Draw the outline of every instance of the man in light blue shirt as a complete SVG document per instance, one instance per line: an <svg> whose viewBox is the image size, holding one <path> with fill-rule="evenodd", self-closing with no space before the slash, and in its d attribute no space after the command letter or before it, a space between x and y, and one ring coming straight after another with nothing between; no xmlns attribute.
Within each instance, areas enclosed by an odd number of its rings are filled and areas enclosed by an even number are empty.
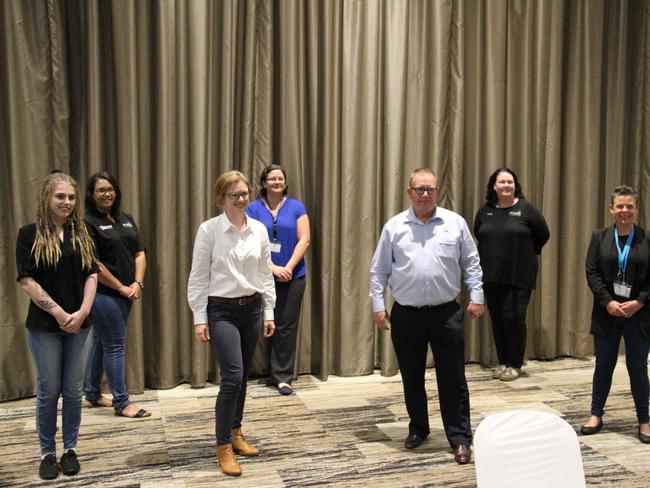
<svg viewBox="0 0 650 488"><path fill-rule="evenodd" d="M467 310L471 318L479 318L484 312L481 268L478 252L465 220L458 214L437 206L438 191L436 175L429 168L419 168L412 173L407 191L412 203L410 208L390 219L383 229L370 266L370 293L375 324L382 330L390 330L402 377L406 406L410 417L409 434L405 441L405 448L412 449L418 447L430 433L425 378L427 347L431 347L434 357L441 413L446 435L458 463L465 464L470 461L472 436L470 418L469 395L464 369L464 343L463 310L455 300L461 291L461 276L470 291L470 303ZM389 283L395 302L389 316L386 310L384 292Z"/></svg>

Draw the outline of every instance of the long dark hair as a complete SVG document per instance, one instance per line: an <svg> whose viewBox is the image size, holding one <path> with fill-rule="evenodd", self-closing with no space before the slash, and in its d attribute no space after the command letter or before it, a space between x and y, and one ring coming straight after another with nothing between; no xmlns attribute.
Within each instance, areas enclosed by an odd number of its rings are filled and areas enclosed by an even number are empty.
<svg viewBox="0 0 650 488"><path fill-rule="evenodd" d="M120 212L121 196L121 191L118 183L115 177L106 171L102 171L91 175L87 183L85 199L85 206L87 211L91 211L98 212L94 198L94 193L96 184L99 179L106 179L111 185L115 192L115 199L110 211L110 215L113 217L117 217Z"/></svg>
<svg viewBox="0 0 650 488"><path fill-rule="evenodd" d="M283 167L279 165L275 164L271 164L263 169L260 175L260 188L259 193L262 198L266 199L267 194L267 190L263 185L267 178L269 173L275 170L279 170L282 172L285 179L285 187L283 192L283 196L286 196L288 192L288 182L286 173Z"/></svg>
<svg viewBox="0 0 650 488"><path fill-rule="evenodd" d="M509 173L513 178L515 185L515 190L514 194L515 198L525 199L523 192L516 173L511 168L503 167L494 171L490 176L487 183L485 200L489 206L496 207L498 199L494 186L498 175L503 172Z"/></svg>

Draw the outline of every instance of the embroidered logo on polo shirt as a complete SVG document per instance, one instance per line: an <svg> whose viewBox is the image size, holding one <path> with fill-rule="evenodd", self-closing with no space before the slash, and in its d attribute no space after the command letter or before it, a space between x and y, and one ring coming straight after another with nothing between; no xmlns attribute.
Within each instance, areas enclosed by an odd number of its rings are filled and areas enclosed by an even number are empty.
<svg viewBox="0 0 650 488"><path fill-rule="evenodd" d="M509 215L514 216L521 216L521 210L517 210L519 211L511 211L510 210Z"/></svg>
<svg viewBox="0 0 650 488"><path fill-rule="evenodd" d="M111 225L103 225L99 226L99 229L103 231L104 230L111 229L114 227Z"/></svg>
<svg viewBox="0 0 650 488"><path fill-rule="evenodd" d="M125 222L127 223L123 223L122 226L127 228L131 228L134 226L129 222Z"/></svg>

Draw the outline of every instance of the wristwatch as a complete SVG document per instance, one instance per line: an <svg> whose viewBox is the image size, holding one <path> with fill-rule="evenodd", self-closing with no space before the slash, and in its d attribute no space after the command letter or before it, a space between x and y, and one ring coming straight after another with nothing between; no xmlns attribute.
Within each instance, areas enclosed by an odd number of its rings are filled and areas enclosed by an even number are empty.
<svg viewBox="0 0 650 488"><path fill-rule="evenodd" d="M143 291L144 287L144 283L141 281L136 281L136 282L140 287Z"/></svg>

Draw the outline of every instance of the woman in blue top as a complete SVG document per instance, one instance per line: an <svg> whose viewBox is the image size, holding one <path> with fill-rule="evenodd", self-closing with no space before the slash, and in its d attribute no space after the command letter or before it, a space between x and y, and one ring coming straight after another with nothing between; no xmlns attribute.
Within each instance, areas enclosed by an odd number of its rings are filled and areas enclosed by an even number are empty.
<svg viewBox="0 0 650 488"><path fill-rule="evenodd" d="M273 164L265 167L260 176L260 198L252 202L245 211L253 218L261 222L266 226L271 244L272 269L275 280L277 300L274 312L275 316L276 331L268 342L268 356L270 375L269 385L276 385L280 394L287 395L292 393L291 383L293 379L297 336L301 304L305 288L306 265L304 259L310 240L310 231L309 220L304 206L300 201L287 197L288 190L286 174L281 166Z"/></svg>

